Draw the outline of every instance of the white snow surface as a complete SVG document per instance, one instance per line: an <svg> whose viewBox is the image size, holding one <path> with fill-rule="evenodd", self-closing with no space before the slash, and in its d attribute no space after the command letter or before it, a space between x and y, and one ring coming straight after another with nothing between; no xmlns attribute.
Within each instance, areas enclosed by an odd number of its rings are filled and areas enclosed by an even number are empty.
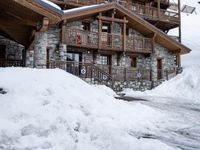
<svg viewBox="0 0 200 150"><path fill-rule="evenodd" d="M96 5L89 5L75 8L62 11L65 13L65 14L75 12L80 11L83 10L81 11L86 10L90 8L93 8L97 6L103 5L105 4L98 4Z"/></svg>
<svg viewBox="0 0 200 150"><path fill-rule="evenodd" d="M157 97L162 97L175 98L177 102L178 101L181 102L196 103L200 103L200 65L191 65L184 68L182 73L180 74L168 81L165 81L164 83L152 90L146 91L144 92L134 91L130 89L127 89L123 92L125 92L127 96L142 97L150 97L148 96Z"/></svg>
<svg viewBox="0 0 200 150"><path fill-rule="evenodd" d="M28 149L31 150L40 150L44 149L55 150L126 150L161 150L175 150L175 149L155 139L136 138L133 133L147 133L156 132L158 128L157 124L159 124L165 116L161 111L140 103L136 103L131 105L127 102L117 100L112 96L116 94L104 86L97 87L89 85L80 79L59 69L50 70L46 70L22 68L0 68L0 85L8 94L0 94L0 149L5 150L11 149L22 150Z"/></svg>

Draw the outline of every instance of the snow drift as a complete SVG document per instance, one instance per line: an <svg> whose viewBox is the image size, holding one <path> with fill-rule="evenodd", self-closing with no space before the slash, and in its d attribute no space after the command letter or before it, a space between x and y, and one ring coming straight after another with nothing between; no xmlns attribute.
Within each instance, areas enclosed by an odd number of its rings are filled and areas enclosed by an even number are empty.
<svg viewBox="0 0 200 150"><path fill-rule="evenodd" d="M129 89L125 90L126 95L131 96L152 96L163 97L176 98L176 100L184 101L189 102L200 103L200 65L192 65L185 67L182 73L183 74L180 74L168 81L166 81L162 84L156 88L150 91L140 92L135 92Z"/></svg>
<svg viewBox="0 0 200 150"><path fill-rule="evenodd" d="M84 82L80 79L58 69L52 70L24 69L20 68L0 68L0 87L4 88L7 94L0 94L0 149L6 150L10 149L23 150L27 149L32 150L46 149L57 150L115 150L151 150L149 149L160 150L161 146L163 150L171 150L174 149L157 140L147 139L137 139L133 134L138 132L149 133L153 130L158 130L156 124L160 122L165 115L159 111L138 103L129 105L129 103L117 100L112 96L116 93L105 87L97 87L91 86Z"/></svg>

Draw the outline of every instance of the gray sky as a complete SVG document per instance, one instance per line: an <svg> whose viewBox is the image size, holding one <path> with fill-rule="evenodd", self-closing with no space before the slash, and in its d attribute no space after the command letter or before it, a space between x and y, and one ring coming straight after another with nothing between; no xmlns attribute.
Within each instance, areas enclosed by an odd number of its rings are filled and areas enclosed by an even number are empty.
<svg viewBox="0 0 200 150"><path fill-rule="evenodd" d="M200 64L200 4L198 4L198 1L200 1L200 0L185 0L181 0L182 5L184 5L184 4L196 7L196 10L197 14L187 15L182 13L182 40L183 44L184 44L192 49L192 52L189 54L184 55L182 58L183 62L182 60L183 67L184 65L193 64Z"/></svg>

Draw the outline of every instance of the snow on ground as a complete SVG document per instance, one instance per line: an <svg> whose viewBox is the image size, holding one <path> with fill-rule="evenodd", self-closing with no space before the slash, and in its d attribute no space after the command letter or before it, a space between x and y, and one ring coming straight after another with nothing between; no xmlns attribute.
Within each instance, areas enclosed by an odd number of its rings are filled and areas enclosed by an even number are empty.
<svg viewBox="0 0 200 150"><path fill-rule="evenodd" d="M183 150L200 150L200 142L199 144L200 138L200 65L192 65L184 68L183 73L170 80L165 82L156 88L150 91L140 92L133 91L129 89L125 89L126 96L139 97L148 100L141 103L144 105L154 108L159 109L163 113L168 115L163 119L162 124L159 124L160 131L156 132L153 131L151 137L153 137L172 146L176 146ZM135 102L132 103L135 104Z"/></svg>
<svg viewBox="0 0 200 150"><path fill-rule="evenodd" d="M89 150L153 150L176 150L161 141L154 139L137 138L136 133L150 133L160 131L158 124L162 124L163 119L166 115L157 109L140 103L130 104L127 102L117 100L112 96L116 94L108 88L91 86L80 79L58 69L52 70L48 70L13 68L0 68L0 85L8 94L0 94L0 149L5 150L12 150L10 149L23 150L27 149L32 150L50 149L48 150L80 150L84 149Z"/></svg>
<svg viewBox="0 0 200 150"><path fill-rule="evenodd" d="M139 96L139 97L143 96L164 97L175 98L181 101L195 103L200 103L200 65L192 65L188 66L183 69L183 73L178 75L170 80L165 82L156 88L155 89L143 92L135 92L129 89L126 89L125 92L127 96Z"/></svg>

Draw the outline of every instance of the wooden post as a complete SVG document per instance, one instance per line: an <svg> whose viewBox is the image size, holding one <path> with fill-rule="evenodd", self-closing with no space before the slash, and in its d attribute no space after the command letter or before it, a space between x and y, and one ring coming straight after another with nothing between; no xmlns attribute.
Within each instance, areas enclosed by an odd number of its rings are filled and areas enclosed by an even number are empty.
<svg viewBox="0 0 200 150"><path fill-rule="evenodd" d="M113 30L114 18L115 10L113 10L112 15L111 29L110 31L111 35L110 39L111 37L111 48L113 48Z"/></svg>
<svg viewBox="0 0 200 150"><path fill-rule="evenodd" d="M155 42L156 33L153 33L152 42L152 54L154 52Z"/></svg>
<svg viewBox="0 0 200 150"><path fill-rule="evenodd" d="M180 67L181 67L181 57L179 53L176 57L177 61L176 59L177 63L177 66Z"/></svg>
<svg viewBox="0 0 200 150"><path fill-rule="evenodd" d="M180 4L180 0L178 0L178 10L179 24L179 42L181 42L181 35L182 37L181 32L181 10L180 6L181 8Z"/></svg>
<svg viewBox="0 0 200 150"><path fill-rule="evenodd" d="M169 75L168 77L169 73L168 75L168 69L166 69L166 80L169 80Z"/></svg>
<svg viewBox="0 0 200 150"><path fill-rule="evenodd" d="M60 40L63 45L64 43L66 39L65 39L66 25L66 20L63 20L61 24L61 31Z"/></svg>
<svg viewBox="0 0 200 150"><path fill-rule="evenodd" d="M101 16L102 18L102 14L100 11L99 16L99 21L98 26L99 24L98 29L99 27L98 31L99 29L98 34L98 49L101 49L101 45L102 45L101 41L102 27L102 21Z"/></svg>
<svg viewBox="0 0 200 150"><path fill-rule="evenodd" d="M123 50L125 53L126 49L126 17L124 17L123 31Z"/></svg>
<svg viewBox="0 0 200 150"><path fill-rule="evenodd" d="M157 6L158 8L158 18L160 18L160 0L158 0Z"/></svg>
<svg viewBox="0 0 200 150"><path fill-rule="evenodd" d="M46 31L48 27L50 22L48 18L47 17L43 17L42 24L41 28L40 28L39 32L46 32Z"/></svg>

